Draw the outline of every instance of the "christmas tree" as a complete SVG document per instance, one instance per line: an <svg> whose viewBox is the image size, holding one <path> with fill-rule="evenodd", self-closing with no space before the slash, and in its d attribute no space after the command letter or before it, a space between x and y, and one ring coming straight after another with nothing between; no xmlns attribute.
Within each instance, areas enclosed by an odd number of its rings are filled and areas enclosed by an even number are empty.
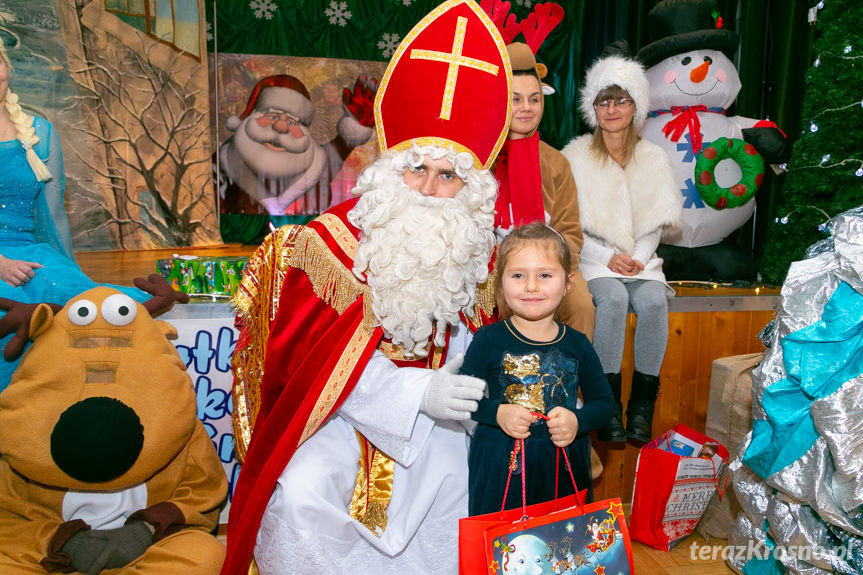
<svg viewBox="0 0 863 575"><path fill-rule="evenodd" d="M811 53L813 57L805 81L806 90L803 103L802 130L794 145L783 188L783 198L770 225L761 265L762 276L766 282L782 283L792 261L804 259L806 248L827 236L830 217L863 203L863 29L860 25L861 5L855 0L822 0L810 9L809 18L816 31Z"/></svg>

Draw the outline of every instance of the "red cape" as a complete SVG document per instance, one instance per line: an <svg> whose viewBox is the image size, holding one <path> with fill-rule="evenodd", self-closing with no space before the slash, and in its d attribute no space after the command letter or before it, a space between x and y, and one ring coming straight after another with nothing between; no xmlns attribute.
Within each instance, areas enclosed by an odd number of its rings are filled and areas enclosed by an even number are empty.
<svg viewBox="0 0 863 575"><path fill-rule="evenodd" d="M261 407L249 447L235 488L229 516L227 556L221 571L222 575L246 575L252 557L256 536L264 511L279 477L299 445L323 424L338 408L351 391L383 335L381 328L370 329L363 324L364 295L359 295L342 313L333 305L332 297L318 297L312 277L305 269L290 268L284 280L279 309L271 327L261 388ZM329 251L329 257L320 264L351 276L353 254L351 244L355 247L359 232L347 222L345 215L357 201L353 200L339 205L309 224L297 241L295 249L304 249L310 257ZM348 289L362 288L363 284L357 279Z"/></svg>
<svg viewBox="0 0 863 575"><path fill-rule="evenodd" d="M384 338L382 328L371 326L372 310L366 308L367 288L351 271L360 231L347 222L346 216L358 200L350 200L332 208L308 224L296 241L291 266L284 279L279 308L270 330L261 388L261 404L250 443L234 490L227 530L227 555L220 575L246 575L253 555L256 537L262 517L279 477L301 443L309 437L338 409L354 387L374 351ZM491 321L493 305L491 290L478 288L477 301L472 319L462 318L472 331ZM422 364L428 367L437 367L445 361L445 350L436 348ZM401 366L412 363L397 361Z"/></svg>

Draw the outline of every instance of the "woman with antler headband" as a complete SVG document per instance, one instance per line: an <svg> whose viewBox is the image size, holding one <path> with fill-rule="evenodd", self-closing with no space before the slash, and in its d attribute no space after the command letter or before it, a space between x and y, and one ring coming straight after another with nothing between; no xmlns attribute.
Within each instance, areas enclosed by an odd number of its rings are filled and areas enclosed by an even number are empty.
<svg viewBox="0 0 863 575"><path fill-rule="evenodd" d="M546 65L536 62L535 53L549 33L563 18L563 9L553 2L535 6L535 11L518 24L512 14L505 26L506 10L499 10L490 14L506 42L512 68L513 99L509 133L495 167L495 176L499 183L495 226L499 236L505 236L513 227L539 220L556 230L565 238L571 250L574 275L572 285L561 306L559 320L592 338L594 326L594 308L587 284L578 270L579 254L583 243L576 186L567 162L559 152L540 139L537 130L543 114L544 94L554 93L554 89L542 82L547 73ZM521 32L528 43L511 42ZM496 5L500 9L507 5Z"/></svg>
<svg viewBox="0 0 863 575"><path fill-rule="evenodd" d="M4 44L0 41L0 151L0 165L4 166L0 179L0 249L0 298L26 303L47 301L62 304L71 297L96 286L80 269L74 261L69 223L64 204L65 177L59 139L48 120L27 114L19 103L18 96L9 90L9 79L12 69ZM18 362L0 361L0 392L8 385ZM138 301L145 301L149 295L137 289L117 287ZM0 349L7 343L8 338L1 338ZM0 323L5 312L0 307Z"/></svg>

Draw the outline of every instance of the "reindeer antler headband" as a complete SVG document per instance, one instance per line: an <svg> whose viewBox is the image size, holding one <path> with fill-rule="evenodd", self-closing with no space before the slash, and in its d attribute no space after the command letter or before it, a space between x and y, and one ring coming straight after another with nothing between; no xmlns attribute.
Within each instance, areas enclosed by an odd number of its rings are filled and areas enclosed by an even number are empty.
<svg viewBox="0 0 863 575"><path fill-rule="evenodd" d="M519 23L515 14L508 14L510 7L510 2L499 0L482 0L481 7L488 15L500 32L507 46L513 71L535 70L541 81L547 74L547 67L543 64L537 62L535 56L542 43L553 29L561 22L564 16L563 8L558 4L551 2L536 4L533 11ZM554 93L554 89L546 84L542 84L544 94ZM512 42L519 33L523 35L526 43Z"/></svg>

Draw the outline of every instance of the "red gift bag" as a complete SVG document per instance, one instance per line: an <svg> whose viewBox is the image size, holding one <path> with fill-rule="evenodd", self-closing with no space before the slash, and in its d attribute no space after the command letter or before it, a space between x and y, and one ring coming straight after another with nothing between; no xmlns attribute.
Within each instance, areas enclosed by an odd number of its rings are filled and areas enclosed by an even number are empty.
<svg viewBox="0 0 863 575"><path fill-rule="evenodd" d="M570 567L574 573L579 566L590 565L606 567L608 573L621 573L625 575L633 573L629 535L619 499L612 499L585 505L586 489L579 492L576 486L576 494L528 506L524 502L522 508L497 512L461 519L459 523L459 574L464 575L503 575L509 573L522 556L534 563L538 557L545 562L549 572L561 572ZM524 470L524 453L522 441L521 456ZM572 477L571 469L567 458L566 463Z"/></svg>
<svg viewBox="0 0 863 575"><path fill-rule="evenodd" d="M632 539L666 552L695 529L714 493L722 497L728 480L727 474L721 488L719 479L728 456L728 450L716 441L682 424L678 425L642 447L637 462L629 527Z"/></svg>

